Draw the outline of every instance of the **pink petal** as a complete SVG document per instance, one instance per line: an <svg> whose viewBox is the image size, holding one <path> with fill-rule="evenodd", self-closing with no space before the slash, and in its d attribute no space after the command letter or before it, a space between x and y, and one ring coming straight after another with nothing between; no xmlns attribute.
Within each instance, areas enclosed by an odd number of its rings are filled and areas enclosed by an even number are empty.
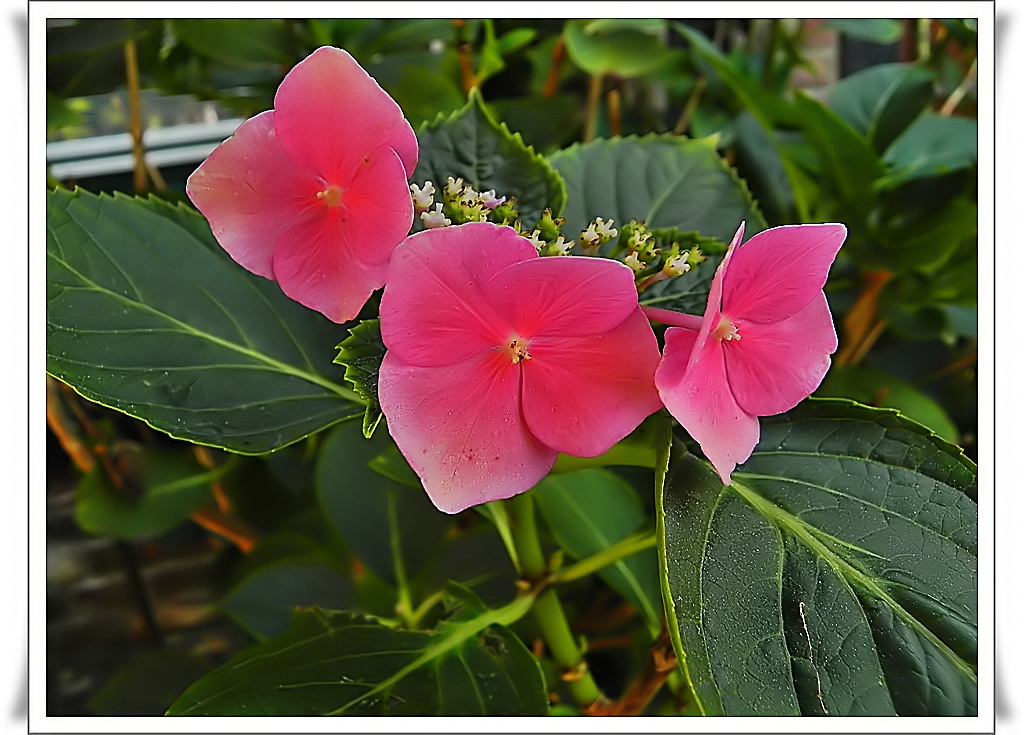
<svg viewBox="0 0 1024 735"><path fill-rule="evenodd" d="M364 156L380 146L392 147L402 160L406 179L413 174L418 154L418 144L414 132L397 104L346 51L331 47L321 47L293 67L283 80L275 96L276 128L282 144L294 159L324 176L329 184L344 185Z"/></svg>
<svg viewBox="0 0 1024 735"><path fill-rule="evenodd" d="M698 347L688 361L690 366L685 371L680 369L690 341L685 330L666 330L665 357L656 374L655 381L661 397L669 411L700 445L703 452L715 468L724 484L729 484L731 474L736 465L748 459L759 438L759 426L757 418L742 409L733 396L726 374L725 358L721 340L712 339Z"/></svg>
<svg viewBox="0 0 1024 735"><path fill-rule="evenodd" d="M531 359L520 362L523 372L523 411L530 430L543 443L567 454L590 457L604 453L662 405L654 384L654 374L660 359L657 341L645 316L635 305L633 311L619 326L608 331L580 337L539 337L528 342Z"/></svg>
<svg viewBox="0 0 1024 735"><path fill-rule="evenodd" d="M489 299L519 335L527 338L542 335L550 337L586 335L614 329L637 309L637 296L633 273L629 267L619 262L605 259L573 257L546 257L526 260L498 272L483 287Z"/></svg>
<svg viewBox="0 0 1024 735"><path fill-rule="evenodd" d="M724 281L722 313L732 321L741 320L768 323L789 317L806 306L824 286L830 268L846 236L847 230L842 224L807 224L776 227L757 234L736 250Z"/></svg>
<svg viewBox="0 0 1024 735"><path fill-rule="evenodd" d="M340 208L335 208L322 216L293 227L282 235L274 252L273 265L274 275L284 293L294 300L323 314L333 321L340 323L355 318L373 291L384 284L388 264L367 264L358 258L355 249L358 245L351 240L341 216Z"/></svg>
<svg viewBox="0 0 1024 735"><path fill-rule="evenodd" d="M411 199L402 195L406 188L401 161L393 151L385 149L372 154L370 163L362 164L356 171L350 187L344 192L342 205L330 207L315 198L317 206L309 219L281 233L273 258L274 277L288 296L339 323L355 318L374 290L384 285L391 253L408 232L413 216Z"/></svg>
<svg viewBox="0 0 1024 735"><path fill-rule="evenodd" d="M425 366L450 365L506 343L511 331L508 319L488 299L481 288L494 274L518 262L539 257L533 246L509 227L476 222L424 231L410 236L395 250L380 308L382 337L385 345L407 364Z"/></svg>
<svg viewBox="0 0 1024 735"><path fill-rule="evenodd" d="M820 384L830 365L830 354L837 349L837 338L827 301L820 289L808 305L791 317L773 323L739 322L737 326L741 339L722 343L730 387L738 403L746 412L761 416L773 415L791 409L815 390Z"/></svg>
<svg viewBox="0 0 1024 735"><path fill-rule="evenodd" d="M450 366L426 367L407 365L390 350L385 356L379 375L378 393L388 430L420 479L432 502L442 511L453 514L476 504L510 497L533 487L552 467L558 452L537 440L528 430L520 409L520 368L492 350Z"/></svg>
<svg viewBox="0 0 1024 735"><path fill-rule="evenodd" d="M276 241L285 230L308 219L319 183L314 172L290 158L280 144L274 129L274 111L267 111L247 120L192 173L186 185L187 195L210 223L214 236L235 261L250 271L266 278L273 278L272 257Z"/></svg>

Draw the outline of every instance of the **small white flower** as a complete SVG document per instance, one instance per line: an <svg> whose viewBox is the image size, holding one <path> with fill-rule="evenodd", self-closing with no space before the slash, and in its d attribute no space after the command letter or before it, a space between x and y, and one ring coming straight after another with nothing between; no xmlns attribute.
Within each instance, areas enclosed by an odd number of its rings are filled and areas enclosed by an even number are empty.
<svg viewBox="0 0 1024 735"><path fill-rule="evenodd" d="M540 231L535 229L530 236L522 235L525 238L532 243L539 253L540 253L547 243L539 237Z"/></svg>
<svg viewBox="0 0 1024 735"><path fill-rule="evenodd" d="M450 199L456 199L460 194L464 186L463 178L454 179L448 176L444 191L446 196Z"/></svg>
<svg viewBox="0 0 1024 735"><path fill-rule="evenodd" d="M549 246L549 252L551 255L564 256L568 256L575 243L573 240L566 243L563 236L559 235L556 241Z"/></svg>
<svg viewBox="0 0 1024 735"><path fill-rule="evenodd" d="M505 203L506 197L497 198L495 190L492 190L481 192L479 196L484 207L488 209L492 209L501 204Z"/></svg>
<svg viewBox="0 0 1024 735"><path fill-rule="evenodd" d="M433 202L433 197L435 189L431 181L427 180L421 190L417 184L411 184L410 187L412 197L416 210L423 212L430 209Z"/></svg>
<svg viewBox="0 0 1024 735"><path fill-rule="evenodd" d="M443 207L442 203L435 204L435 211L421 213L420 217L425 227L429 229L434 229L450 225L452 221L445 217L442 211Z"/></svg>
<svg viewBox="0 0 1024 735"><path fill-rule="evenodd" d="M614 223L614 219L609 219L606 224L602 218L598 217L596 220L596 234L600 236L604 242L618 236L618 230L610 226Z"/></svg>
<svg viewBox="0 0 1024 735"><path fill-rule="evenodd" d="M646 266L639 258L637 252L631 251L622 261L635 272L641 272Z"/></svg>
<svg viewBox="0 0 1024 735"><path fill-rule="evenodd" d="M687 259L687 254L683 253L669 259L666 263L663 269L666 274L670 276L674 276L681 275L689 271L691 267Z"/></svg>

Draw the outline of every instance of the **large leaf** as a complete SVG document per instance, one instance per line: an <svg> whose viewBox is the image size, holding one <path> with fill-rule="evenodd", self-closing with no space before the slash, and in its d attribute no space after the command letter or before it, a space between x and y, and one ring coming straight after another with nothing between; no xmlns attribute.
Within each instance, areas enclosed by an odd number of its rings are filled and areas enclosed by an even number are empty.
<svg viewBox="0 0 1024 735"><path fill-rule="evenodd" d="M651 228L675 228L683 232L692 231L728 243L741 221L747 220L747 232L751 235L765 228L766 224L744 184L717 153L712 139L693 140L677 136L652 134L641 138L631 137L578 144L550 156L549 160L565 179L569 194L562 231L570 240L598 216L621 225L633 219L642 220Z"/></svg>
<svg viewBox="0 0 1024 735"><path fill-rule="evenodd" d="M603 469L587 469L574 472L548 476L531 491L547 524L559 546L575 559L582 559L597 553L630 535L647 520L635 489L621 477ZM655 549L648 549L603 567L597 573L642 614L653 637L660 633L662 610Z"/></svg>
<svg viewBox="0 0 1024 735"><path fill-rule="evenodd" d="M497 610L468 606L432 631L392 630L368 618L317 609L296 612L291 627L281 635L258 644L194 683L169 709L170 715L270 715L274 716L353 715L544 715L548 709L544 679L537 661L516 636L505 628L528 611L533 598L524 596Z"/></svg>
<svg viewBox="0 0 1024 735"><path fill-rule="evenodd" d="M871 193L870 184L883 175L884 168L880 159L863 136L822 103L799 90L796 94L795 108L800 115L802 130L807 141L818 156L818 173L832 182L842 200L848 204L865 207L869 201L865 197L865 193Z"/></svg>
<svg viewBox="0 0 1024 735"><path fill-rule="evenodd" d="M574 63L590 75L600 75L612 73L619 77L629 78L648 74L667 64L678 54L678 50L669 49L659 37L660 32L664 30L665 21L656 19L645 20L644 31L634 25L627 26L609 19L587 22L579 20L569 20L564 28L563 35L567 52Z"/></svg>
<svg viewBox="0 0 1024 735"><path fill-rule="evenodd" d="M498 196L514 197L522 220L528 227L540 219L543 209L550 208L556 216L563 210L566 196L565 186L560 176L544 159L523 143L521 135L512 133L504 123L499 123L485 106L479 93L473 90L467 105L447 118L423 127L417 134L419 142L419 158L412 180L420 184L427 180L431 180L440 191L448 177L461 178L478 191L494 190Z"/></svg>
<svg viewBox="0 0 1024 735"><path fill-rule="evenodd" d="M707 260L683 275L664 280L647 289L640 295L639 302L644 305L657 307L690 314L703 315L706 308L711 284L715 272L722 260L723 256L709 256Z"/></svg>
<svg viewBox="0 0 1024 735"><path fill-rule="evenodd" d="M836 114L870 141L875 151L881 153L925 108L932 99L932 73L924 67L905 63L879 64L855 73L837 82L829 94L829 104Z"/></svg>
<svg viewBox="0 0 1024 735"><path fill-rule="evenodd" d="M381 577L393 583L416 575L436 550L451 526L452 517L437 510L420 487L414 488L389 478L367 465L395 445L386 431L378 431L367 440L356 423L346 423L333 430L322 444L316 468L316 490L326 514L357 557Z"/></svg>
<svg viewBox="0 0 1024 735"><path fill-rule="evenodd" d="M345 335L344 328L288 299L275 284L251 274L225 257L202 217L190 208L116 194L112 197L57 189L47 194L47 371L89 399L130 414L175 437L249 454L273 451L364 410L356 393L338 384L341 369L331 363L335 346Z"/></svg>
<svg viewBox="0 0 1024 735"><path fill-rule="evenodd" d="M710 467L676 441L666 481L659 483L659 530L670 631L700 708L707 714L754 715L974 715L977 708L977 538L976 467L958 449L892 411L872 409L845 401L809 400L788 414L762 420L762 437L751 458L732 474L732 486L724 487Z"/></svg>
<svg viewBox="0 0 1024 735"><path fill-rule="evenodd" d="M936 113L928 112L919 117L885 152L884 160L893 170L877 184L881 188L891 188L915 179L937 176L972 167L977 164L978 128L976 119L943 116Z"/></svg>
<svg viewBox="0 0 1024 735"><path fill-rule="evenodd" d="M146 538L171 530L212 499L210 485L224 476L233 466L230 462L213 469L206 469L197 464L190 454L153 448L131 448L117 453L116 460L123 479L133 487L116 489L100 466L80 481L75 491L75 517L79 525L89 533L124 539Z"/></svg>
<svg viewBox="0 0 1024 735"><path fill-rule="evenodd" d="M315 555L295 557L268 564L254 571L233 588L221 602L221 607L252 633L261 637L279 635L289 627L293 611L298 607L319 606L337 608L353 607L357 601L354 582L335 567L326 563Z"/></svg>
<svg viewBox="0 0 1024 735"><path fill-rule="evenodd" d="M171 29L176 37L190 47L205 56L230 65L245 66L261 66L270 65L279 67L295 63L294 39L286 20L251 18L247 19L201 18L197 19L175 19L169 22Z"/></svg>

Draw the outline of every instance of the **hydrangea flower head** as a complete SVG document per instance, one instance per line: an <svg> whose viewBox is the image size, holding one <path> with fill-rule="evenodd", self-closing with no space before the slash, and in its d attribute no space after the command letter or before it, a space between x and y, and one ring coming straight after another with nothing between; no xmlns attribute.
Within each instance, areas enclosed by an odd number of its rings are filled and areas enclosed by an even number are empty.
<svg viewBox="0 0 1024 735"><path fill-rule="evenodd" d="M848 232L842 224L808 224L776 227L757 234L740 247L744 226L740 227L714 277L703 319L658 309L644 308L649 317L674 326L666 330L663 359L656 373L656 384L666 407L698 443L726 485L735 467L748 459L759 439L758 417L787 412L817 388L830 366L830 356L837 348L837 337L823 289L828 272Z"/></svg>
<svg viewBox="0 0 1024 735"><path fill-rule="evenodd" d="M340 323L355 317L372 292L383 285L391 253L408 233L414 216L408 181L419 155L415 134L396 103L345 50L322 46L292 68L284 78L274 98L275 107L243 122L231 137L218 147L187 180L186 192L210 223L215 237L234 260L253 273L277 281L286 295Z"/></svg>
<svg viewBox="0 0 1024 735"><path fill-rule="evenodd" d="M382 336L387 349L378 378L378 396L390 432L436 506L447 513L527 491L549 472L559 452L588 457L601 455L662 405L653 382L660 355L654 333L639 306L632 272L618 261L577 257L541 258L532 244L510 227L473 222L415 233L396 249L380 308Z"/></svg>

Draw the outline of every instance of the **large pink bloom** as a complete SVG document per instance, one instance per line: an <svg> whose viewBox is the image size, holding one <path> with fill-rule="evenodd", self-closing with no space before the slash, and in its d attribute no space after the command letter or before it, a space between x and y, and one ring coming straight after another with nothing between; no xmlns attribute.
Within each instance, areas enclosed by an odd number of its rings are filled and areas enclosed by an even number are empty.
<svg viewBox="0 0 1024 735"><path fill-rule="evenodd" d="M414 212L407 182L415 167L419 150L415 134L398 106L346 51L324 46L296 65L284 78L275 96L275 108L247 120L191 174L185 190L210 223L215 237L234 260L252 272L277 282L288 296L339 323L354 318L373 291L383 285L391 252L409 232Z"/></svg>
<svg viewBox="0 0 1024 735"><path fill-rule="evenodd" d="M448 513L527 491L547 474L559 452L588 457L601 455L662 405L654 385L654 373L660 357L656 337L638 305L632 270L605 258L539 257L533 245L510 228L487 223L469 223L413 234L395 252L380 308L382 337L388 349L380 369L378 391L389 432L419 477L435 506Z"/></svg>
<svg viewBox="0 0 1024 735"><path fill-rule="evenodd" d="M775 227L757 234L741 247L742 223L713 279L704 319L659 309L645 308L648 317L676 326L666 330L664 356L656 374L656 385L667 409L700 445L726 485L736 465L748 460L759 438L758 416L774 415L791 409L818 387L830 365L830 355L837 349L837 337L823 289L830 267L847 234L842 224L813 224Z"/></svg>

